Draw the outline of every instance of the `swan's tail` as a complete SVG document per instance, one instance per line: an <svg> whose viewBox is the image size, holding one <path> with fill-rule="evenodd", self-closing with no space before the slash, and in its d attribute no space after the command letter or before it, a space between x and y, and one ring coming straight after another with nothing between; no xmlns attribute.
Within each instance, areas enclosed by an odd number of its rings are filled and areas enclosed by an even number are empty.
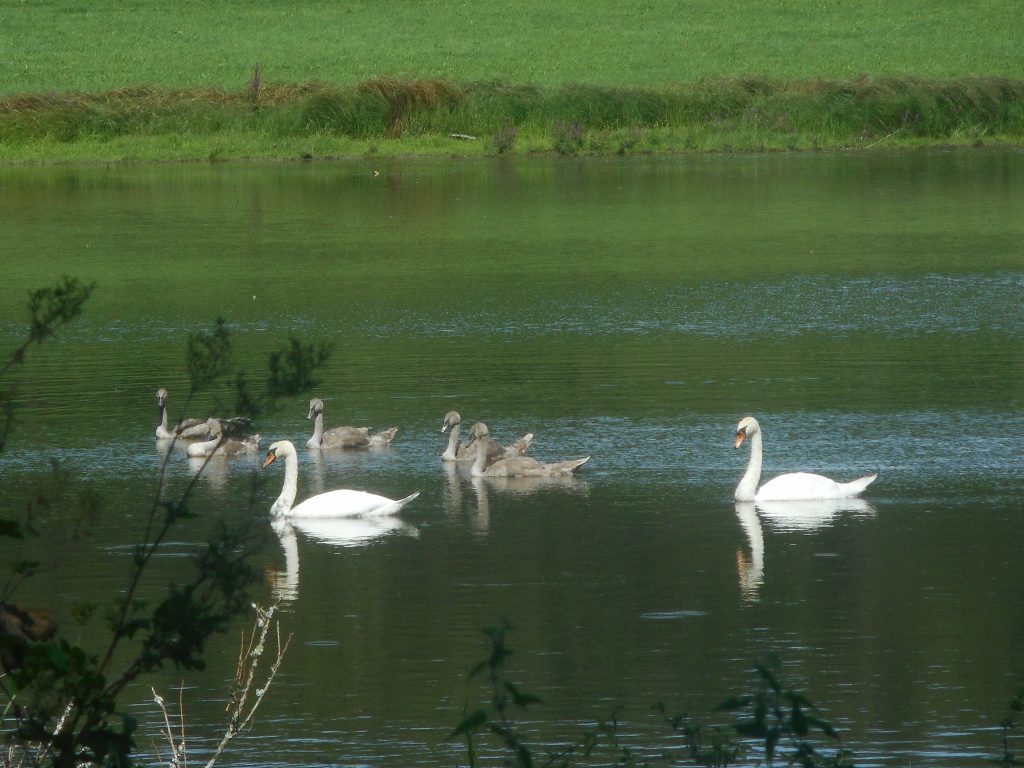
<svg viewBox="0 0 1024 768"><path fill-rule="evenodd" d="M394 514L400 511L405 506L414 500L420 495L420 491L416 491L408 496L395 501L390 504L380 508L374 511L374 515L383 515Z"/></svg>
<svg viewBox="0 0 1024 768"><path fill-rule="evenodd" d="M845 497L853 497L858 495L864 491L869 485L877 479L878 473L874 473L846 483L841 484Z"/></svg>
<svg viewBox="0 0 1024 768"><path fill-rule="evenodd" d="M560 462L556 462L551 465L554 468L560 473L566 474L574 472L579 467L586 463L592 457L588 456L581 459L569 460Z"/></svg>
<svg viewBox="0 0 1024 768"><path fill-rule="evenodd" d="M396 426L372 435L369 438L369 446L385 446L390 445L397 433L398 429Z"/></svg>
<svg viewBox="0 0 1024 768"><path fill-rule="evenodd" d="M525 455L532 443L534 438L533 433L528 433L513 443L509 448L508 453L511 455Z"/></svg>

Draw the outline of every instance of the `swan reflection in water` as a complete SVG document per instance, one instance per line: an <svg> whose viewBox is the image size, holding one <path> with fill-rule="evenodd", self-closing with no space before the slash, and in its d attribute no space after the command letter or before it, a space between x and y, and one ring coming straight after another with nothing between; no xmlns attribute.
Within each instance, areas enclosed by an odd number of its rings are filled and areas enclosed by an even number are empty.
<svg viewBox="0 0 1024 768"><path fill-rule="evenodd" d="M491 491L511 495L526 495L554 490L585 494L589 492L589 485L587 481L570 475L558 476L490 477L470 477L477 501L475 515L471 515L470 524L472 532L478 535L487 535L490 525L490 517L489 496Z"/></svg>
<svg viewBox="0 0 1024 768"><path fill-rule="evenodd" d="M741 549L736 552L737 570L741 596L744 602L758 602L759 592L764 582L764 535L762 520L775 532L810 532L828 526L841 514L861 518L873 517L876 511L868 502L860 498L759 502L744 501L735 503L735 509L739 523L747 538L749 553Z"/></svg>
<svg viewBox="0 0 1024 768"><path fill-rule="evenodd" d="M285 558L284 571L271 567L267 569L272 593L282 603L294 601L298 598L299 582L299 555L298 532L313 542L340 547L353 548L367 545L389 534L398 533L414 536L419 535L416 527L394 516L375 517L327 518L291 518L279 517L271 520L271 525L280 542Z"/></svg>

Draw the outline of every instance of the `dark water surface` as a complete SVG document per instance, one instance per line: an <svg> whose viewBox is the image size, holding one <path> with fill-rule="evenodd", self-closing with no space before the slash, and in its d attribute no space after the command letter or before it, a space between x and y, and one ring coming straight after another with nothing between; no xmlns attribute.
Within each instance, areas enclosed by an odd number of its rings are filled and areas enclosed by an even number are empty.
<svg viewBox="0 0 1024 768"><path fill-rule="evenodd" d="M511 619L512 676L545 701L523 714L533 744L556 743L622 705L623 730L645 748L675 744L650 707L699 714L753 685L752 661L777 653L791 684L807 693L839 728L858 765L962 766L1001 754L998 724L1024 678L1023 515L1020 493L1024 448L1024 155L1018 152L921 152L869 155L803 155L611 160L448 161L0 170L0 339L8 349L24 336L25 293L68 273L99 284L85 314L17 370L18 409L8 448L0 458L0 516L17 515L54 458L110 500L103 514L70 536L69 510L45 513L42 539L3 552L38 557L50 565L21 591L24 601L50 604L76 640L99 643L100 621L76 628L70 614L76 602L102 602L121 589L158 475L154 391L162 385L180 410L186 390L185 338L223 314L235 335L235 365L262 379L264 355L293 335L336 344L316 392L327 402L326 422L400 427L390 451L300 456L300 495L337 487L363 488L394 497L421 490L400 525L380 531L330 522L273 533L266 511L280 489L281 472L267 470L255 517L246 510L257 458L213 463L194 501L200 518L179 528L146 589L156 595L219 518L271 532L261 563L269 574L258 598L286 597L282 624L295 640L251 731L233 743L227 765L455 765L463 747L445 740L467 704L485 703L487 694L465 673L485 653L479 628ZM453 407L507 440L532 430L538 458L594 457L575 480L551 484L478 482L440 462L442 415ZM843 480L878 470L862 506L744 509L731 500L748 455L731 447L734 424L749 412L763 424L766 472L813 470ZM129 708L160 743L149 682L169 696L183 676L190 734L212 740L237 652L237 630L211 645L206 674L168 673L128 691ZM265 440L306 441L306 403L295 400L258 425ZM177 450L169 464L171 491L188 484L195 467ZM190 415L206 415L213 395L193 403Z"/></svg>

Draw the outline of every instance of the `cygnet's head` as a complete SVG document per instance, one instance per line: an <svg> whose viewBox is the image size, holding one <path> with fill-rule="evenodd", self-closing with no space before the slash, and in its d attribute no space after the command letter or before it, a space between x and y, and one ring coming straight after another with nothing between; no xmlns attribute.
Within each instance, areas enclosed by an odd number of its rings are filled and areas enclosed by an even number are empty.
<svg viewBox="0 0 1024 768"><path fill-rule="evenodd" d="M740 447L746 438L751 437L759 432L759 425L756 419L750 415L740 420L737 426L734 447L736 450Z"/></svg>
<svg viewBox="0 0 1024 768"><path fill-rule="evenodd" d="M317 415L323 413L324 409L324 402L319 398L312 398L310 401L307 419L313 419Z"/></svg>
<svg viewBox="0 0 1024 768"><path fill-rule="evenodd" d="M458 412L453 410L445 414L442 427L440 431L442 433L446 432L449 428L453 428L461 423L461 416Z"/></svg>
<svg viewBox="0 0 1024 768"><path fill-rule="evenodd" d="M468 445L473 444L475 441L489 438L489 430L486 424L481 422L478 422L473 424L470 430L470 439L467 444Z"/></svg>
<svg viewBox="0 0 1024 768"><path fill-rule="evenodd" d="M156 393L157 402L159 406L163 406L165 402L168 395L167 390L163 388L159 388Z"/></svg>

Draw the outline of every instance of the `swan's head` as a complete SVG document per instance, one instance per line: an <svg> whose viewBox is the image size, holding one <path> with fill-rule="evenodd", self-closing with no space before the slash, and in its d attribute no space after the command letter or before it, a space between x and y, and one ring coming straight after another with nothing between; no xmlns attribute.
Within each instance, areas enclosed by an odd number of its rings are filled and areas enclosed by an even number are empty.
<svg viewBox="0 0 1024 768"><path fill-rule="evenodd" d="M734 448L738 449L747 438L752 437L759 432L759 425L756 419L750 415L742 419L738 424L736 430L736 435L734 444Z"/></svg>
<svg viewBox="0 0 1024 768"><path fill-rule="evenodd" d="M161 388L157 390L156 395L158 406L164 406L165 402L168 395L167 389Z"/></svg>
<svg viewBox="0 0 1024 768"><path fill-rule="evenodd" d="M450 428L454 427L461 423L461 415L456 411L449 411L444 417L441 433L445 432Z"/></svg>
<svg viewBox="0 0 1024 768"><path fill-rule="evenodd" d="M295 456L295 451L294 446L290 441L282 440L271 444L268 450L266 459L262 466L266 468L280 458L286 458L290 455ZM260 437L256 436L257 444Z"/></svg>
<svg viewBox="0 0 1024 768"><path fill-rule="evenodd" d="M324 402L319 398L312 398L310 401L307 419L313 419L317 415L323 413L324 409Z"/></svg>

